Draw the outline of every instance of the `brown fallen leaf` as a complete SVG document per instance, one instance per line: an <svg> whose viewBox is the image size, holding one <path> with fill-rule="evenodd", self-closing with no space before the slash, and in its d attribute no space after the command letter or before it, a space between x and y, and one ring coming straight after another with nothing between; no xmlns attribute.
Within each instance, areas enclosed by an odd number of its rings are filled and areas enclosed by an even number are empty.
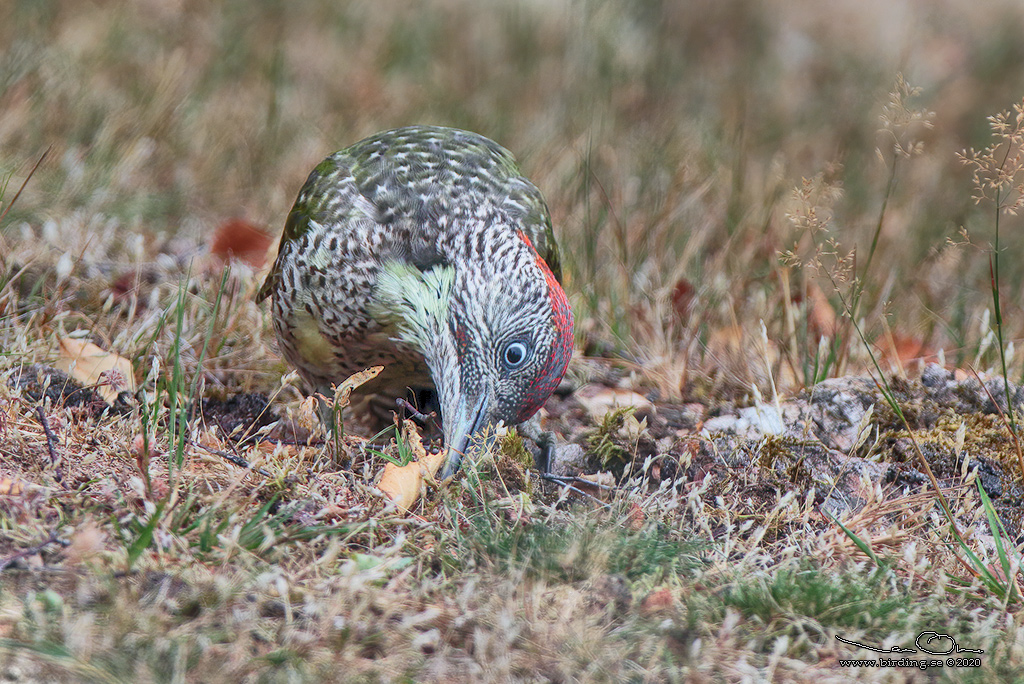
<svg viewBox="0 0 1024 684"><path fill-rule="evenodd" d="M686 322L696 301L697 294L696 289L689 280L680 277L673 289L671 299L673 312L678 316L680 320Z"/></svg>
<svg viewBox="0 0 1024 684"><path fill-rule="evenodd" d="M838 318L835 311L821 287L812 281L808 286L808 321L810 332L815 339L834 336L838 328Z"/></svg>
<svg viewBox="0 0 1024 684"><path fill-rule="evenodd" d="M0 496L18 496L22 494L24 490L24 485L19 481L4 477L5 478L0 478Z"/></svg>
<svg viewBox="0 0 1024 684"><path fill-rule="evenodd" d="M232 259L240 260L256 268L262 267L267 259L268 250L273 242L272 236L243 218L232 218L221 223L213 234L213 239L210 246L210 251L222 261L227 262Z"/></svg>
<svg viewBox="0 0 1024 684"><path fill-rule="evenodd" d="M313 394L305 398L299 405L297 419L299 426L311 433L315 433L320 426L320 420L318 411L319 407L319 401L318 397L323 397L323 395Z"/></svg>
<svg viewBox="0 0 1024 684"><path fill-rule="evenodd" d="M927 345L923 339L909 335L894 332L875 343L875 348L880 356L880 362L888 363L890 368L897 370L922 370L927 363L938 362L937 352Z"/></svg>
<svg viewBox="0 0 1024 684"><path fill-rule="evenodd" d="M328 407L339 411L350 405L350 396L355 389L376 377L383 371L384 366L377 365L351 375L339 385L331 385L334 392L333 398L317 393L309 396L300 404L298 419L299 425L309 431L314 433L320 426L321 415L320 406L322 401Z"/></svg>
<svg viewBox="0 0 1024 684"><path fill-rule="evenodd" d="M674 597L670 589L665 588L653 591L644 597L641 602L639 608L640 614L648 617L669 612L672 608L674 604Z"/></svg>
<svg viewBox="0 0 1024 684"><path fill-rule="evenodd" d="M432 480L445 459L446 451L441 451L436 454L427 453L413 421L404 420L401 439L412 449L415 460L404 466L400 466L389 462L385 466L377 487L391 498L400 510L408 512L419 496L425 479Z"/></svg>
<svg viewBox="0 0 1024 684"><path fill-rule="evenodd" d="M343 408L349 405L349 398L353 390L368 382L376 377L384 370L384 366L379 365L370 367L362 371L357 372L350 376L339 385L334 387L335 393L334 399L339 408Z"/></svg>
<svg viewBox="0 0 1024 684"><path fill-rule="evenodd" d="M116 354L104 350L91 342L63 336L60 340L60 356L55 364L58 368L68 373L85 386L92 386L108 403L113 404L121 391L134 392L136 388L133 368L130 361Z"/></svg>

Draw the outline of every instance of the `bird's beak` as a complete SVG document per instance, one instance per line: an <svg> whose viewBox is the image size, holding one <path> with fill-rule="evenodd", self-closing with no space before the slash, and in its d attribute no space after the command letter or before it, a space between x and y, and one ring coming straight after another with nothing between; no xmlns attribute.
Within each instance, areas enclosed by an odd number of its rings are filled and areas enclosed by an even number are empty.
<svg viewBox="0 0 1024 684"><path fill-rule="evenodd" d="M454 475L459 470L463 457L467 455L471 448L482 446L474 442L474 438L487 425L488 405L488 395L485 389L479 396L474 398L461 397L453 403L452 410L446 412L444 408L447 402L442 401L442 421L447 452L439 477L442 481Z"/></svg>

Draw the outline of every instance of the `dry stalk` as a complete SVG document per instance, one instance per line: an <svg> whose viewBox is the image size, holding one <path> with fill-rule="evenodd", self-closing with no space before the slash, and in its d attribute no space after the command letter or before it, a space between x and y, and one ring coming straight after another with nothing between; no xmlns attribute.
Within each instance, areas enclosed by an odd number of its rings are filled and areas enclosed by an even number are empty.
<svg viewBox="0 0 1024 684"><path fill-rule="evenodd" d="M60 467L60 458L57 453L55 448L56 438L51 429L44 410L42 406L37 406L36 411L38 419L43 428L45 435L47 447L50 459L50 464L54 470L54 476L57 481L63 484L63 476Z"/></svg>

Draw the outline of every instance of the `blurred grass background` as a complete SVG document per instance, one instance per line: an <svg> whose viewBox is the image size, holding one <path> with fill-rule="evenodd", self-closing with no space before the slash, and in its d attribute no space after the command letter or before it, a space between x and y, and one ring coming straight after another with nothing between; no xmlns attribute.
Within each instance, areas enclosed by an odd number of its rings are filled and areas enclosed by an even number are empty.
<svg viewBox="0 0 1024 684"><path fill-rule="evenodd" d="M812 288L819 287L839 314L843 305L821 273L780 265L778 253L806 243L787 218L800 179L818 176L843 190L830 207L832 236L862 264L886 197L889 149L879 120L899 72L922 90L913 105L934 113L933 128L916 131L924 152L898 167L859 313L871 339L882 340L886 329L928 354L942 348L948 363L996 362L985 342L984 311L992 305L985 250L945 244L965 226L979 248L991 241L992 208L973 204L969 173L955 156L960 149L989 145L986 116L1007 109L1024 95L1024 7L1013 0L834 0L698 0L691 2L600 0L305 2L221 0L7 0L0 11L0 174L11 177L6 201L47 146L54 149L0 228L7 270L31 261L54 269L66 253L78 264L121 260L176 244L206 244L221 221L240 215L276 235L307 172L325 155L378 130L421 122L479 131L511 149L548 199L563 248L583 352L617 356L667 399L714 390L739 396L764 379L762 355L750 353L763 319L773 346L767 361L784 387L808 384L818 342ZM1021 336L1019 221L1010 217L1004 225L1003 304L1010 339Z"/></svg>
<svg viewBox="0 0 1024 684"><path fill-rule="evenodd" d="M993 206L974 203L971 174L956 153L991 144L988 116L1020 103L1024 92L1024 6L1016 0L692 0L387 0L352 2L261 0L1 0L0 5L0 203L5 211L41 153L52 150L0 224L0 371L12 379L33 361L52 363L72 330L131 360L147 393L129 418L50 413L81 488L27 496L0 512L5 558L14 559L50 529L72 541L58 576L14 571L0 593L0 650L28 652L78 681L236 681L417 680L507 681L536 671L553 681L666 680L675 675L844 682L832 636L909 646L920 631L940 626L986 652L984 666L956 681L1008 681L1020 671L1021 631L1009 599L971 584L926 519L931 494L913 494L891 509L872 499L863 530L896 510L899 524L872 538L897 570L868 574L844 537L809 514L813 503L733 468L724 498L698 488L623 495L607 512L482 493L472 507L442 497L418 520L377 516L366 494L317 449L246 451L273 475L256 481L192 455L174 489L151 490L147 425L166 425L167 453L184 455L184 431L174 433L178 401L263 390L279 405L297 405L295 392L276 394L287 368L275 355L267 310L253 302L260 269L239 262L225 275L212 247L225 224L238 216L276 236L299 187L322 157L378 130L419 122L480 131L512 150L549 201L560 240L581 351L637 372L623 380L671 399L750 401L751 387L796 389L828 375L864 371L871 363L841 313L863 286L856 317L888 370L924 357L994 369L988 246L994 235ZM51 482L42 427L21 414L21 391L0 381L6 473L31 482ZM1003 217L1002 304L1008 341L1023 335L1020 221ZM636 600L623 615L607 578L628 577ZM921 153L894 162L892 132ZM893 104L900 73L921 91ZM169 482L163 459L154 451L153 483ZM858 675L891 682L891 671L861 669ZM310 512L344 524L327 534ZM865 265L881 217L877 251ZM853 265L862 282L842 281Z"/></svg>

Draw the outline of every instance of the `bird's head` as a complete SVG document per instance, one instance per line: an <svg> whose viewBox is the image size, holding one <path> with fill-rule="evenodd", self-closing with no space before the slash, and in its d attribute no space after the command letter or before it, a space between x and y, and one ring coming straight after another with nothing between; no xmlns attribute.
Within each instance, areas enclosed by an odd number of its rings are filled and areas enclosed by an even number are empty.
<svg viewBox="0 0 1024 684"><path fill-rule="evenodd" d="M572 353L573 317L562 287L524 233L518 231L511 240L506 228L472 244L467 237L466 252L470 258L436 264L424 271L398 260L386 263L377 280L377 306L393 321L398 340L417 349L424 357L437 390L448 457L440 473L441 480L455 474L477 436L500 421L513 426L534 416L561 381Z"/></svg>

